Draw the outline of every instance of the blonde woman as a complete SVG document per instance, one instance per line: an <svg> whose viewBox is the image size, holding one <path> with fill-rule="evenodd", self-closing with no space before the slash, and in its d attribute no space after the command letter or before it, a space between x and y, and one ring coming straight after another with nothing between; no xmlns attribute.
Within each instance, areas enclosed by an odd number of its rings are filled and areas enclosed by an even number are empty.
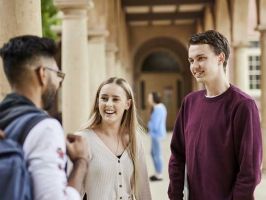
<svg viewBox="0 0 266 200"><path fill-rule="evenodd" d="M90 153L87 177L84 184L84 190L83 194L86 193L88 200L134 200L151 200L151 197L143 148L138 136L141 129L137 121L135 103L132 90L129 85L124 79L112 77L102 83L98 88L94 104L89 121L84 130L80 133L88 139L88 146Z"/></svg>

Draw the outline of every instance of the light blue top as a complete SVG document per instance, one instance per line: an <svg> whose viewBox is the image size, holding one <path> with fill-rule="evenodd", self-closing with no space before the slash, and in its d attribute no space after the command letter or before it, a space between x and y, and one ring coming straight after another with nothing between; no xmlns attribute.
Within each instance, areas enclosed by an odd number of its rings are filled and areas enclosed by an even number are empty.
<svg viewBox="0 0 266 200"><path fill-rule="evenodd" d="M163 138L166 134L166 123L167 111L165 107L161 102L153 107L153 111L151 114L150 121L149 119L148 126L148 130L150 134L152 137Z"/></svg>

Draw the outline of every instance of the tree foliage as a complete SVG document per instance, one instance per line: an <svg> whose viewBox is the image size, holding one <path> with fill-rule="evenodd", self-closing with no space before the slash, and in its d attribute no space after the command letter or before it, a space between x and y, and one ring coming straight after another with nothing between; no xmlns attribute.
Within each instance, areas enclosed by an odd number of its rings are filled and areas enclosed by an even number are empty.
<svg viewBox="0 0 266 200"><path fill-rule="evenodd" d="M57 35L56 34L51 28L52 25L57 25L61 23L60 19L57 16L58 11L56 7L54 6L53 1L54 0L41 0L41 8L42 20L42 24L43 36L51 38L56 40L57 39Z"/></svg>

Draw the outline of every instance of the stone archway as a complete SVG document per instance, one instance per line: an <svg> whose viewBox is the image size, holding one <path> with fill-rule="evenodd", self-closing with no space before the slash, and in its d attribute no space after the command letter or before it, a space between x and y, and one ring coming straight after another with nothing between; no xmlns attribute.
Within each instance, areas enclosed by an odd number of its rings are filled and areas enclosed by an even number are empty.
<svg viewBox="0 0 266 200"><path fill-rule="evenodd" d="M163 103L166 105L168 112L167 127L170 131L173 128L174 122L182 100L185 95L192 90L192 82L189 68L189 64L187 60L187 49L179 42L174 39L161 37L152 39L144 43L137 51L134 58L134 78L136 82L135 88L137 97L137 103L140 114L145 126L147 123L149 117L150 109L147 104L147 94L152 91L157 91L161 94Z"/></svg>

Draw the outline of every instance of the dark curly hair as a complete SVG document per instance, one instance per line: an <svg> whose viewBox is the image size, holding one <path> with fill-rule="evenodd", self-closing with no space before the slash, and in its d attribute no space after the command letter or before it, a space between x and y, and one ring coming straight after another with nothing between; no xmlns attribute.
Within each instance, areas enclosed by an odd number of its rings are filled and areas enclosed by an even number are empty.
<svg viewBox="0 0 266 200"><path fill-rule="evenodd" d="M49 57L54 58L56 54L57 50L56 45L54 41L48 38L42 38L37 36L29 35L25 35L12 38L5 44L3 46L0 50L0 56L2 57L3 63L4 71L8 80L11 84L19 82L28 65L33 62L40 57Z"/></svg>
<svg viewBox="0 0 266 200"><path fill-rule="evenodd" d="M188 48L190 45L201 44L206 44L210 45L213 49L215 54L218 55L222 52L225 54L225 60L223 64L225 70L227 63L227 61L229 57L230 53L230 48L229 43L225 36L218 32L213 30L210 30L205 32L192 35L188 43Z"/></svg>

